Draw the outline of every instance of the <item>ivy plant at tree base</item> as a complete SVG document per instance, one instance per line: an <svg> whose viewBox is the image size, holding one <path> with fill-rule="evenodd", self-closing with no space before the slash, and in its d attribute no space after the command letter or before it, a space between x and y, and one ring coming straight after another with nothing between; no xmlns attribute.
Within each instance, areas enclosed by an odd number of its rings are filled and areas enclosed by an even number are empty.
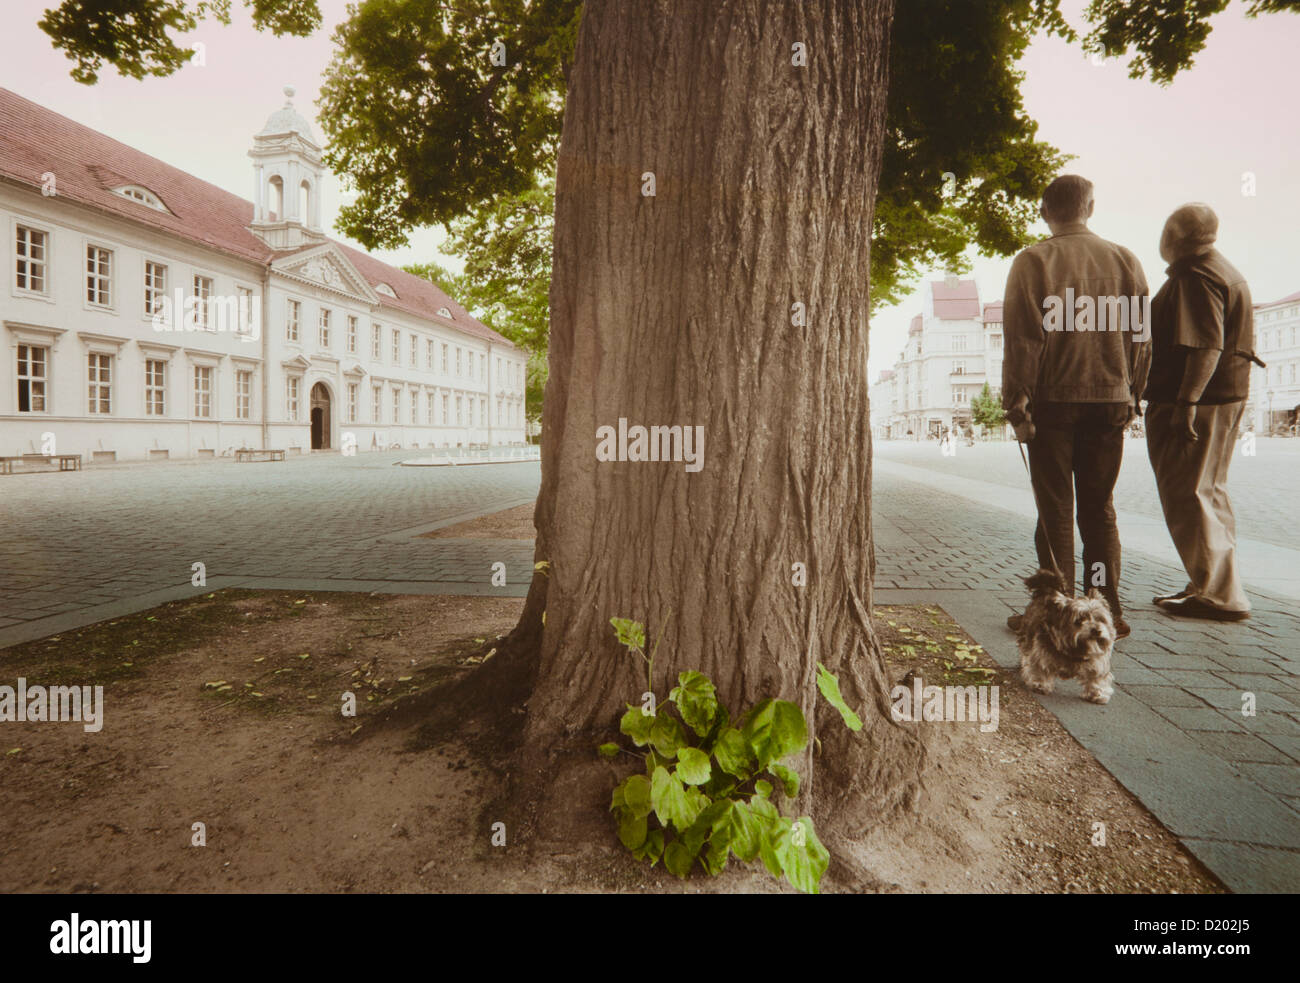
<svg viewBox="0 0 1300 983"><path fill-rule="evenodd" d="M717 697L713 682L697 671L682 672L668 698L676 714L666 707L628 705L619 728L639 748L644 748L645 773L630 775L614 789L610 808L616 819L620 841L638 859L663 864L672 873L685 879L698 863L710 876L723 872L731 856L745 863L760 859L770 873L806 893L818 893L820 881L829 864L829 853L816 836L811 818L783 816L772 799L777 794L793 800L799 791L800 775L781 761L805 749L809 737L805 719L797 704L777 699L762 700L735 722ZM836 677L819 664L818 688L854 731L862 727L860 719L842 700ZM645 631L638 622L616 618L612 622L621 643L647 663L650 683L653 660L644 654ZM598 748L602 756L613 758L624 749L611 742Z"/></svg>

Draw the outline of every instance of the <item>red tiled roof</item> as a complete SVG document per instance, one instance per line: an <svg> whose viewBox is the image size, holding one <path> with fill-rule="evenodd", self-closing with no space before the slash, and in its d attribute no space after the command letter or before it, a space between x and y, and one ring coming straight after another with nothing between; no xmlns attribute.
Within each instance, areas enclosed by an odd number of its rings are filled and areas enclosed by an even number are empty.
<svg viewBox="0 0 1300 983"><path fill-rule="evenodd" d="M950 288L945 281L932 281L931 286L934 303L934 313L936 317L944 319L965 319L980 317L980 309L977 286L974 280L959 280Z"/></svg>
<svg viewBox="0 0 1300 983"><path fill-rule="evenodd" d="M913 334L921 333L923 328L923 322L922 315L915 315L909 325L909 336Z"/></svg>
<svg viewBox="0 0 1300 983"><path fill-rule="evenodd" d="M985 323L994 322L1001 322L1003 319L1003 301L986 303L983 308L983 319Z"/></svg>
<svg viewBox="0 0 1300 983"><path fill-rule="evenodd" d="M41 189L45 172L54 174L58 196L264 266L293 251L272 251L248 228L254 216L252 203L0 87L0 177L33 189ZM347 245L331 240L372 286L387 282L398 296L394 299L380 294L381 305L454 327L467 334L514 348L510 342L471 316L437 285L391 266ZM165 213L114 194L114 188L136 184L154 193L169 210ZM435 313L444 306L454 314L451 322Z"/></svg>

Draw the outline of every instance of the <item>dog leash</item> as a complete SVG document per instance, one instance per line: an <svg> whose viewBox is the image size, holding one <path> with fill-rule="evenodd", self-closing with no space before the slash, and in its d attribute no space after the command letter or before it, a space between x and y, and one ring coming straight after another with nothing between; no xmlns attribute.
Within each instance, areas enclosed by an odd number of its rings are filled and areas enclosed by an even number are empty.
<svg viewBox="0 0 1300 983"><path fill-rule="evenodd" d="M1041 507L1038 500L1026 454L1023 442L1017 440L1017 444L1027 474L1030 480L1031 493L1034 498L1037 516L1037 528L1041 528L1054 571L1063 581L1064 576L1055 557L1050 538L1043 520ZM1072 584L1067 586L1072 588Z"/></svg>

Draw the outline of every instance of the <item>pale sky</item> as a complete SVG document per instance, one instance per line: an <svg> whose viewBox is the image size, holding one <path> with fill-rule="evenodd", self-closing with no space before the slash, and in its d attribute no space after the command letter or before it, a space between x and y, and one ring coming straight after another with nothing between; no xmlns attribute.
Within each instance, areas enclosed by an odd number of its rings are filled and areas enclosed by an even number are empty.
<svg viewBox="0 0 1300 983"><path fill-rule="evenodd" d="M1121 62L1094 65L1082 51L1057 39L1038 39L1024 56L1024 98L1028 113L1040 123L1039 138L1077 156L1068 169L1095 182L1097 203L1092 229L1136 251L1154 292L1165 277L1157 246L1164 219L1177 206L1192 199L1210 203L1221 217L1219 248L1246 275L1256 301L1270 301L1300 290L1300 87L1296 77L1300 16L1282 13L1246 20L1244 0L1236 0L1212 21L1214 30L1196 65L1167 88L1129 79ZM95 87L80 86L68 76L71 65L34 24L53 0L5 0L5 30L0 38L0 85L245 198L251 198L251 165L246 155L252 136L283 101L283 85L296 86L295 105L323 137L315 112L321 77L332 56L331 30L346 17L347 0L319 0L326 26L307 40L256 33L241 0L235 1L231 27L205 22L187 40L205 44L206 65L188 67L170 77L133 81L106 69ZM872 319L870 377L889 367L905 342L908 320L921 309L919 293ZM437 253L441 230L415 232L407 249L376 254L395 265L435 258L454 270L462 265ZM1010 259L975 259L974 272L983 302L1000 299ZM338 180L330 178L322 188L322 215L330 232L345 195ZM1065 0L1066 16L1079 27L1085 0ZM1255 174L1256 195L1242 195L1244 172Z"/></svg>

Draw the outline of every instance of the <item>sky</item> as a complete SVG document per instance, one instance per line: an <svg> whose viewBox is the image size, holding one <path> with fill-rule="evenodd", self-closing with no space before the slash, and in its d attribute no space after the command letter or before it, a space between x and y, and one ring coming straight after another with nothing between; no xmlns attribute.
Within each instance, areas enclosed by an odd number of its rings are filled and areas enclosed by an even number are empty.
<svg viewBox="0 0 1300 983"><path fill-rule="evenodd" d="M1129 78L1122 60L1097 63L1078 48L1053 37L1036 39L1021 62L1025 109L1041 125L1038 137L1077 157L1067 168L1095 182L1096 210L1091 226L1098 234L1132 248L1142 263L1153 292L1163 282L1165 265L1158 255L1159 233L1168 214L1186 201L1207 201L1220 215L1219 249L1246 275L1256 301L1267 302L1300 290L1300 87L1295 70L1300 43L1300 16L1281 13L1248 20L1243 0L1236 0L1212 21L1213 31L1195 66L1167 87ZM295 107L315 125L320 81L333 53L332 28L346 18L347 0L320 0L325 26L308 39L280 38L255 31L241 2L235 0L231 27L205 21L185 40L204 44L204 65L190 65L170 77L134 81L106 69L92 88L71 80L70 63L35 25L52 0L5 0L4 32L0 39L0 85L245 198L252 197L251 137L284 101L283 86L296 87ZM872 317L870 378L890 367L905 342L908 322L922 308L919 292ZM440 255L441 229L414 232L409 247L375 254L394 265L436 259L459 272L461 261ZM1000 299L1010 259L971 255L982 302ZM322 187L322 216L329 230L348 196L333 176ZM1085 0L1064 0L1066 18L1080 28ZM1255 195L1242 194L1246 173L1253 175Z"/></svg>

